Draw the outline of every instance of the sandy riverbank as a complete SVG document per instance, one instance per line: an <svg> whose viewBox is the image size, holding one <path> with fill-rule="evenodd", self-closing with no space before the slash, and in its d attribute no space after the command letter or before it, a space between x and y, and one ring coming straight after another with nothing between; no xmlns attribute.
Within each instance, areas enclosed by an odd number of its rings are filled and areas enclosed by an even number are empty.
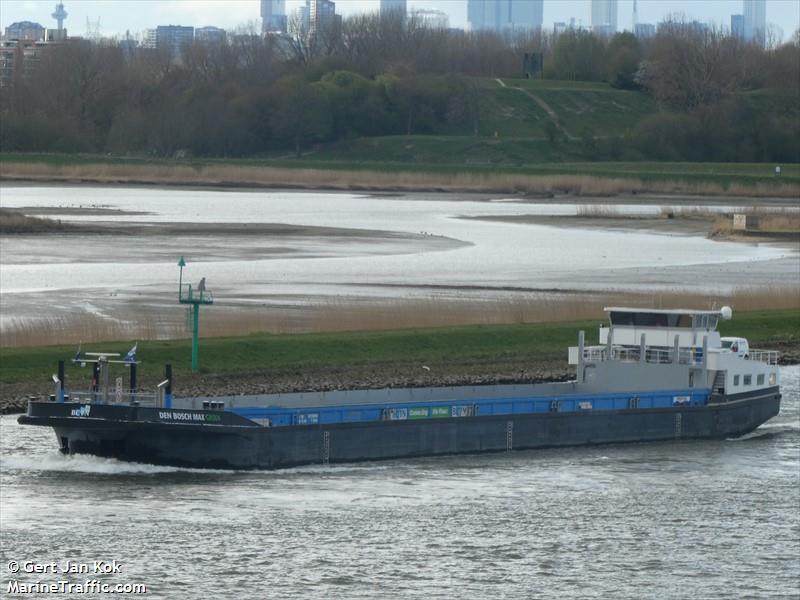
<svg viewBox="0 0 800 600"><path fill-rule="evenodd" d="M775 243L796 251L800 242L800 231L745 231L719 230L716 220L723 217L713 215L672 218L641 216L620 216L604 217L529 215L506 216L506 215L491 216L465 217L472 219L493 222L521 223L559 227L570 227L588 229L599 229L611 231L651 231L671 235L693 235L707 236L720 241L731 241L747 243ZM740 204L744 210L750 206Z"/></svg>

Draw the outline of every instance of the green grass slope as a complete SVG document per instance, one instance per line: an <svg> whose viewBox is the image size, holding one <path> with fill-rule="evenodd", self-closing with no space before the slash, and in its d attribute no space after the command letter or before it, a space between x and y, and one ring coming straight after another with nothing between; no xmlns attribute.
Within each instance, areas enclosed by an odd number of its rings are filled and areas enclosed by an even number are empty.
<svg viewBox="0 0 800 600"><path fill-rule="evenodd" d="M299 374L304 368L347 367L408 363L445 366L449 363L480 361L488 363L529 359L533 363L541 357L563 357L565 366L567 347L576 344L578 329L586 330L588 342L596 341L598 320L508 325L451 327L432 329L287 335L260 334L241 337L202 339L200 349L201 366L206 373L225 374L296 370ZM800 310L778 310L737 313L732 321L720 323L720 334L747 337L753 346L769 348L771 344L794 348L800 341ZM48 381L59 359L68 359L76 352L74 347L53 346L21 348L0 348L0 384L11 384L26 381ZM165 363L172 363L176 376L188 375L191 356L190 340L139 342L140 376L150 379L158 378ZM133 342L114 342L83 349L126 352Z"/></svg>
<svg viewBox="0 0 800 600"><path fill-rule="evenodd" d="M564 82L556 81L507 79L502 81L509 87L529 92L540 99L555 112L561 124L571 135L579 137L585 134L598 137L618 137L633 129L641 119L656 112L657 108L655 102L643 92L620 90L599 82Z"/></svg>

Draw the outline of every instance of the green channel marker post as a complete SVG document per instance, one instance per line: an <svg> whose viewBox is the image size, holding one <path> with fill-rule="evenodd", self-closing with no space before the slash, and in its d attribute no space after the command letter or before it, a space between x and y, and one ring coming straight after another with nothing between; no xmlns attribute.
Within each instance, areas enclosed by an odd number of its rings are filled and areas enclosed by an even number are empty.
<svg viewBox="0 0 800 600"><path fill-rule="evenodd" d="M196 289L190 284L183 285L182 281L182 275L183 269L186 265L185 259L182 255L177 265L180 267L179 284L179 303L192 305L192 350L191 367L193 372L197 372L199 368L199 309L201 304L213 305L213 296L210 291L206 290L205 283L205 278L202 278Z"/></svg>

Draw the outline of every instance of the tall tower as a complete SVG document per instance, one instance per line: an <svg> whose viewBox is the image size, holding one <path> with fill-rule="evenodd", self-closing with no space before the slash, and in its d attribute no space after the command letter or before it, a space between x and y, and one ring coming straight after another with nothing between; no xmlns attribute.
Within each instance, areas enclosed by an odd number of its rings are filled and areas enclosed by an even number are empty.
<svg viewBox="0 0 800 600"><path fill-rule="evenodd" d="M637 0L633 0L632 26L634 33L638 24L638 11Z"/></svg>
<svg viewBox="0 0 800 600"><path fill-rule="evenodd" d="M468 19L471 30L485 30L502 31L508 29L538 29L542 27L543 13L543 0L468 0L467 5Z"/></svg>
<svg viewBox="0 0 800 600"><path fill-rule="evenodd" d="M592 26L592 31L600 35L613 35L617 30L617 26L618 4L617 0L592 0L591 22Z"/></svg>
<svg viewBox="0 0 800 600"><path fill-rule="evenodd" d="M314 34L333 25L336 21L335 3L331 0L310 0L309 9L309 33Z"/></svg>
<svg viewBox="0 0 800 600"><path fill-rule="evenodd" d="M744 40L755 42L763 46L766 41L766 0L743 0L744 30Z"/></svg>
<svg viewBox="0 0 800 600"><path fill-rule="evenodd" d="M541 29L543 21L543 10L544 0L509 0L509 7L508 24L505 26L517 30L536 30Z"/></svg>
<svg viewBox="0 0 800 600"><path fill-rule="evenodd" d="M51 17L57 20L57 27L60 36L63 29L63 23L69 14L65 11L63 3L59 2L55 7L54 13L52 13Z"/></svg>
<svg viewBox="0 0 800 600"><path fill-rule="evenodd" d="M287 20L285 4L285 0L261 0L262 33L275 32L286 32L287 28Z"/></svg>

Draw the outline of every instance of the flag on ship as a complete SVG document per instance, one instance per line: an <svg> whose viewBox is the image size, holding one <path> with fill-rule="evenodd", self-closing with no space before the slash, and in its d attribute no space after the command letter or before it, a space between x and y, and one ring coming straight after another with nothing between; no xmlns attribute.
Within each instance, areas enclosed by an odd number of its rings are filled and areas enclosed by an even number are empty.
<svg viewBox="0 0 800 600"><path fill-rule="evenodd" d="M123 359L123 363L132 363L136 362L136 358L137 344L135 344L128 352Z"/></svg>

